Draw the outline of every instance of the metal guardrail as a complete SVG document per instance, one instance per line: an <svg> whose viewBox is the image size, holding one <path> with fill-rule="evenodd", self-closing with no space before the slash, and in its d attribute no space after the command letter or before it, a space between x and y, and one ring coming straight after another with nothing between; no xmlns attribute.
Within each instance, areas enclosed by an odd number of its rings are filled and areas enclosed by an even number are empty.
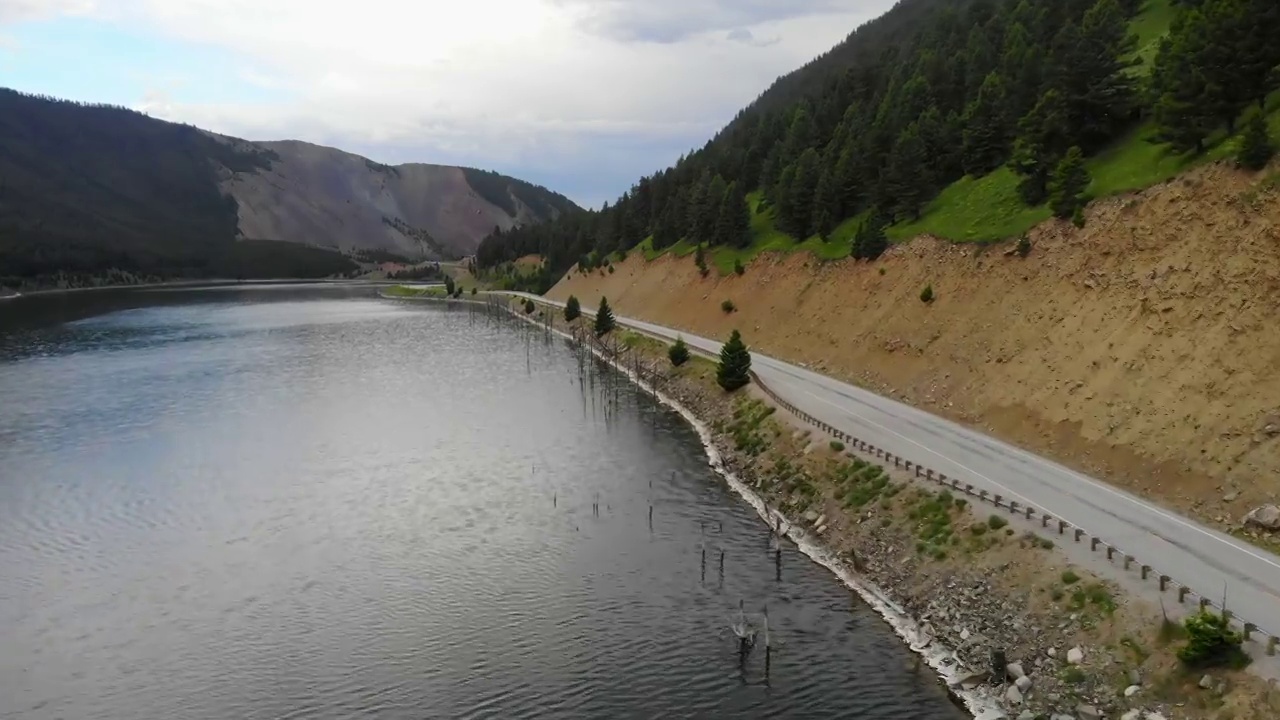
<svg viewBox="0 0 1280 720"><path fill-rule="evenodd" d="M964 483L878 448L806 413L780 397L752 371L752 380L772 401L805 422L846 443L848 447L893 464L894 468L912 472L914 477L927 480L1030 520L1038 516L1042 528L1055 528L1059 536L1066 536L1069 530L1074 543L1087 541L1092 552L1103 551L1108 561L1113 563L1120 557L1125 572L1136 568L1142 580L1155 579L1161 592L1173 590L1180 605L1192 600L1203 610L1211 607L1228 619L1229 623L1240 630L1246 642L1257 642L1267 656L1275 656L1280 636L1264 630L1257 624L1238 617L1228 608L1208 597L1197 593L1184 584L1146 564L1141 564L1134 556L1066 521L1028 505L1023 505L984 490L976 490L972 484Z"/></svg>

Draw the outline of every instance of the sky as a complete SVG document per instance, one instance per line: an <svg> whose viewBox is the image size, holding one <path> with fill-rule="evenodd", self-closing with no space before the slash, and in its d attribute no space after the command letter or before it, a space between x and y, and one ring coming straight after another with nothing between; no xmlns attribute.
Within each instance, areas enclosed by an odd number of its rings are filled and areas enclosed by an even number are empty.
<svg viewBox="0 0 1280 720"><path fill-rule="evenodd" d="M887 10L894 0L101 0L0 0L0 85L53 96L132 107L155 116L253 140L297 139L337 147L386 163L427 162L488 168L544 185L590 208L614 199L637 181L703 144L778 77L835 45L857 26Z"/></svg>

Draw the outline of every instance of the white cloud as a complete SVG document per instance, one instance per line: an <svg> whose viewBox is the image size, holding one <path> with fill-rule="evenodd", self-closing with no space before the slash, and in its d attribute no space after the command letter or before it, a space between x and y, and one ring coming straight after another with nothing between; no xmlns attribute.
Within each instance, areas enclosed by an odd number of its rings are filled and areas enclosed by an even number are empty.
<svg viewBox="0 0 1280 720"><path fill-rule="evenodd" d="M776 78L832 46L856 26L890 6L891 0L369 0L356 3L327 0L119 0L97 8L98 17L144 32L227 51L239 60L238 77L270 99L236 104L177 103L167 97L137 100L167 117L254 139L294 137L346 147L359 147L383 160L455 161L545 177L558 176L573 163L584 173L635 178L673 161L681 152L700 144ZM626 189L615 178L580 199L594 204ZM660 148L661 157L636 157L637 147ZM19 0L23 7L46 6L41 0ZM628 163L631 167L601 167L610 163Z"/></svg>
<svg viewBox="0 0 1280 720"><path fill-rule="evenodd" d="M0 0L0 25L35 20L62 15L85 15L95 10L97 4L95 0Z"/></svg>

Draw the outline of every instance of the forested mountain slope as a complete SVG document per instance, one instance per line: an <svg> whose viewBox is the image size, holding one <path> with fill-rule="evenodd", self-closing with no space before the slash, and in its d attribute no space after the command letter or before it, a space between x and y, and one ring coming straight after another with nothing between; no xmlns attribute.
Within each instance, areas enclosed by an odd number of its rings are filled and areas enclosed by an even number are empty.
<svg viewBox="0 0 1280 720"><path fill-rule="evenodd" d="M512 178L471 169L429 165L383 166L355 155L298 142L256 143L215 135L193 127L161 121L120 107L84 105L0 89L0 284L40 284L55 276L62 283L109 279L124 273L136 277L321 276L348 271L353 263L330 249L352 254L362 250L390 251L413 258L454 257L472 253L480 239L495 228L545 221L579 209L563 196Z"/></svg>
<svg viewBox="0 0 1280 720"><path fill-rule="evenodd" d="M887 14L857 30L832 51L779 80L707 145L653 176L641 179L612 206L555 223L499 233L481 243L480 264L495 265L530 253L547 257L548 268L537 280L544 287L576 262L590 266L635 247L651 255L674 248L680 254L706 245L717 258L804 241L824 257L876 258L892 239L930 230L958 241L1014 235L1053 215L1082 220L1079 210L1093 196L1160 182L1200 158L1269 142L1267 118L1257 111L1280 80L1280 4L1270 0L903 0Z"/></svg>

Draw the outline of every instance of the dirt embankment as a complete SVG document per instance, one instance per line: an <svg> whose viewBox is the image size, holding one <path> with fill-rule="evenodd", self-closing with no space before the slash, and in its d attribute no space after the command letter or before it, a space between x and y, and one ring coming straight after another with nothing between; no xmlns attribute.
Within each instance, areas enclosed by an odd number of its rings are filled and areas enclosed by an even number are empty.
<svg viewBox="0 0 1280 720"><path fill-rule="evenodd" d="M735 327L759 350L873 389L976 427L1208 520L1228 525L1257 503L1277 501L1280 485L1280 335L1273 326L1280 285L1280 197L1274 183L1213 165L1137 195L1106 200L1090 207L1084 230L1054 220L1031 232L1032 250L1025 259L1012 252L1013 244L986 248L922 238L894 248L876 263L820 262L805 254L761 257L740 276L701 278L691 258L664 258L649 263L634 255L611 272L571 273L548 294L561 301L573 293L589 308L604 294L617 312L712 337L726 336ZM924 286L931 285L937 298L929 305L919 299ZM731 315L720 308L727 298L738 307Z"/></svg>

